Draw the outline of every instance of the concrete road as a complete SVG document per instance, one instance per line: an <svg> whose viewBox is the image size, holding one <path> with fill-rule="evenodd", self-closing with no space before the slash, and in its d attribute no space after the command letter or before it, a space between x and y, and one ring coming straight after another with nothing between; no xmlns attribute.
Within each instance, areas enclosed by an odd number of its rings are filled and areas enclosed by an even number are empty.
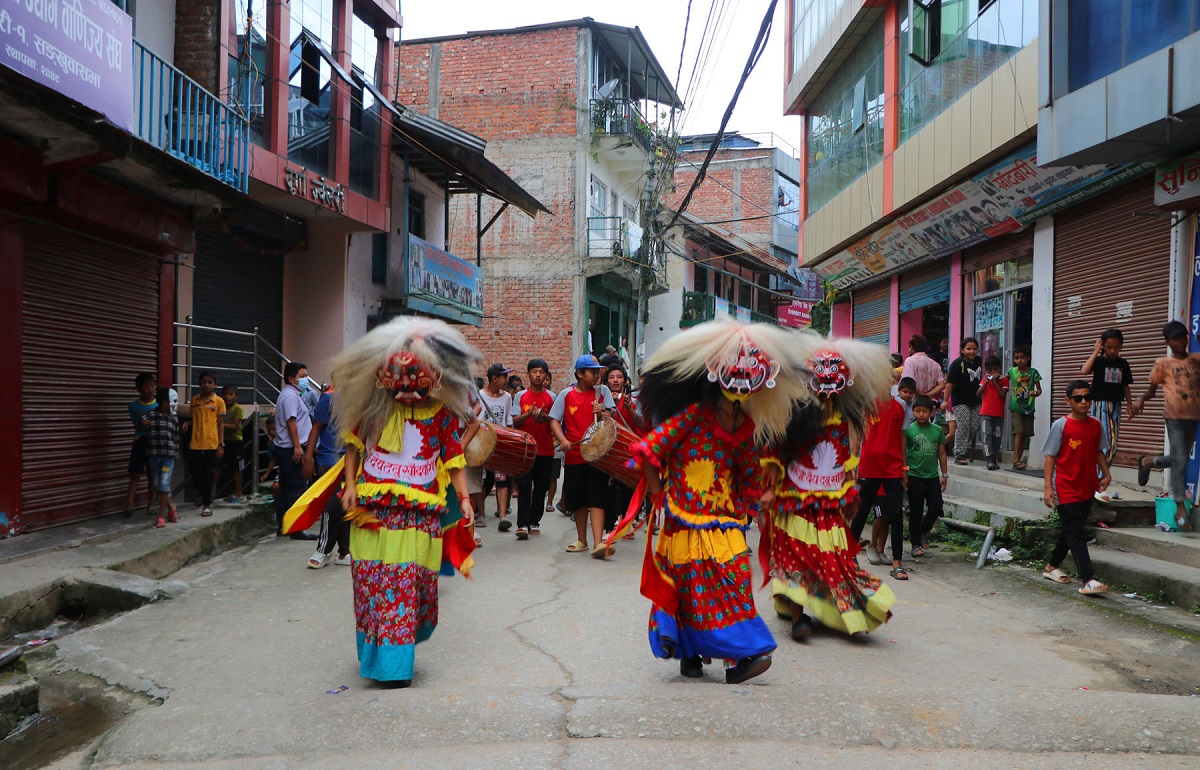
<svg viewBox="0 0 1200 770"><path fill-rule="evenodd" d="M780 643L771 670L749 683L727 687L719 665L710 666L703 680L683 680L675 663L652 658L645 640L648 603L637 593L642 541L624 543L609 562L564 552L574 528L557 513L546 515L543 535L523 543L497 531L491 517L473 581L442 579L441 623L433 638L418 647L416 680L410 690L383 690L356 675L349 568L305 569L311 544L270 538L176 573L190 588L180 598L143 607L60 640L57 664L162 700L131 713L87 751L60 761L59 766L118 767L208 766L221 768L304 767L711 767L738 764L748 767L1196 767L1200 762L1200 644L1104 610L1104 603L987 570L975 573L961 555L935 550L906 583L890 582L899 599L893 620L861 643L820 631L805 644L791 641L762 590L756 596Z"/></svg>

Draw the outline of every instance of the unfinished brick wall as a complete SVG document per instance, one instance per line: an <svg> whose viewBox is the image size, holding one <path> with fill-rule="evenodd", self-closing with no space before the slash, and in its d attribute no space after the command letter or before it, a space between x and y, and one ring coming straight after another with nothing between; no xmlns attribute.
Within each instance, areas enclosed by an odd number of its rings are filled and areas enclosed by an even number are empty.
<svg viewBox="0 0 1200 770"><path fill-rule="evenodd" d="M218 82L219 72L217 56L220 39L220 0L190 0L185 3L178 3L176 9L174 61L175 66L212 93L217 94L223 91Z"/></svg>
<svg viewBox="0 0 1200 770"><path fill-rule="evenodd" d="M434 44L440 49L438 118L488 140L524 139L536 136L574 136L579 110L587 111L588 104L576 105L578 80L577 51L580 28L569 27L542 31L454 39L433 43L402 43L398 50L398 102L428 113L431 105L429 90L431 49Z"/></svg>
<svg viewBox="0 0 1200 770"><path fill-rule="evenodd" d="M761 247L770 248L773 221L770 217L776 210L776 189L772 148L750 148L717 152L703 182L694 194L687 211L708 223L734 219L746 220L715 225ZM665 204L676 208L693 183L699 166L703 161L707 151L688 151L680 154L675 173L675 192L666 197Z"/></svg>
<svg viewBox="0 0 1200 770"><path fill-rule="evenodd" d="M554 375L554 390L573 383L572 363L585 341L573 339L575 277L579 271L579 238L586 240L586 231L576 232L576 168L580 153L587 153L587 138L577 136L576 125L588 104L577 105L578 68L579 27L431 42L403 43L398 48L397 102L429 114L436 109L437 118L488 140L487 157L554 213L530 217L511 206L482 239L484 314L482 327L463 330L489 362L500 361L526 379L524 368L531 357L546 358ZM476 255L476 203L474 195L461 195L451 200L450 252L473 262ZM483 198L482 222L486 223L501 206L494 198ZM431 99L430 84L437 83L437 92Z"/></svg>

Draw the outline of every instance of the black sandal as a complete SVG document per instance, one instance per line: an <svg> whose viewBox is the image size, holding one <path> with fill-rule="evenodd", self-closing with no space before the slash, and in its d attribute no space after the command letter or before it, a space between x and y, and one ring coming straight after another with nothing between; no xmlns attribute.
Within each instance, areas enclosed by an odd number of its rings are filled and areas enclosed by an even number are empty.
<svg viewBox="0 0 1200 770"><path fill-rule="evenodd" d="M903 567L895 567L889 573L894 579L905 581L909 579L907 570Z"/></svg>

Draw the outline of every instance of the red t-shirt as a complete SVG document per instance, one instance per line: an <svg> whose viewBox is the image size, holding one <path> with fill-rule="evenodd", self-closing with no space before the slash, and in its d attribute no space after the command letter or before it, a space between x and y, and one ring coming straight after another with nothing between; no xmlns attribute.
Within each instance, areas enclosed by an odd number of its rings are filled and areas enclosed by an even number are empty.
<svg viewBox="0 0 1200 770"><path fill-rule="evenodd" d="M1097 457L1101 446L1103 432L1100 422L1094 418L1074 419L1065 416L1057 421L1063 424L1061 441L1055 457L1053 482L1058 503L1065 504L1081 502L1091 499L1098 489Z"/></svg>
<svg viewBox="0 0 1200 770"><path fill-rule="evenodd" d="M559 394L564 400L561 422L563 433L572 446L565 456L564 463L568 465L577 465L585 462L578 448L578 443L583 437L588 429L595 421L595 417L592 405L603 398L597 390L584 393L572 386L564 394Z"/></svg>
<svg viewBox="0 0 1200 770"><path fill-rule="evenodd" d="M870 419L862 445L861 456L858 473L860 478L899 478L903 476L905 463L905 443L903 429L905 409L896 399L890 398L880 402L877 415Z"/></svg>
<svg viewBox="0 0 1200 770"><path fill-rule="evenodd" d="M548 421L541 422L529 417L522 424L521 429L529 434L535 439L538 456L552 456L554 452L554 440L550 430ZM548 391L544 390L539 393L530 390L526 390L521 393L517 406L521 413L528 413L535 407L540 408L544 413L548 414L554 399Z"/></svg>
<svg viewBox="0 0 1200 770"><path fill-rule="evenodd" d="M1009 388L1009 378L1001 377L990 382L985 380L980 412L981 416L1002 418L1005 414L1006 407L1005 400L1002 390Z"/></svg>

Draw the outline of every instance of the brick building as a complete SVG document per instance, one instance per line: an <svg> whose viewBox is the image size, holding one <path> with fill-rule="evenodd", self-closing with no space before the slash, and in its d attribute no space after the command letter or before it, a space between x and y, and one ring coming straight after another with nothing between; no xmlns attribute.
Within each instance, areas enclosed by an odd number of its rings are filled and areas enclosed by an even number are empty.
<svg viewBox="0 0 1200 770"><path fill-rule="evenodd" d="M398 46L398 102L488 139L487 156L553 212L553 216L502 219L482 238L478 254L483 270L483 326L469 334L488 359L520 368L533 356L546 357L555 375L555 387L570 382L570 364L578 353L617 345L624 336L633 349L640 326L637 321L655 277L640 249L643 195L657 129L655 113L683 106L639 29L602 24L587 18L550 24L407 41ZM451 206L448 244L474 244L479 222L488 222L503 204L485 201L482 208L464 196Z"/></svg>

